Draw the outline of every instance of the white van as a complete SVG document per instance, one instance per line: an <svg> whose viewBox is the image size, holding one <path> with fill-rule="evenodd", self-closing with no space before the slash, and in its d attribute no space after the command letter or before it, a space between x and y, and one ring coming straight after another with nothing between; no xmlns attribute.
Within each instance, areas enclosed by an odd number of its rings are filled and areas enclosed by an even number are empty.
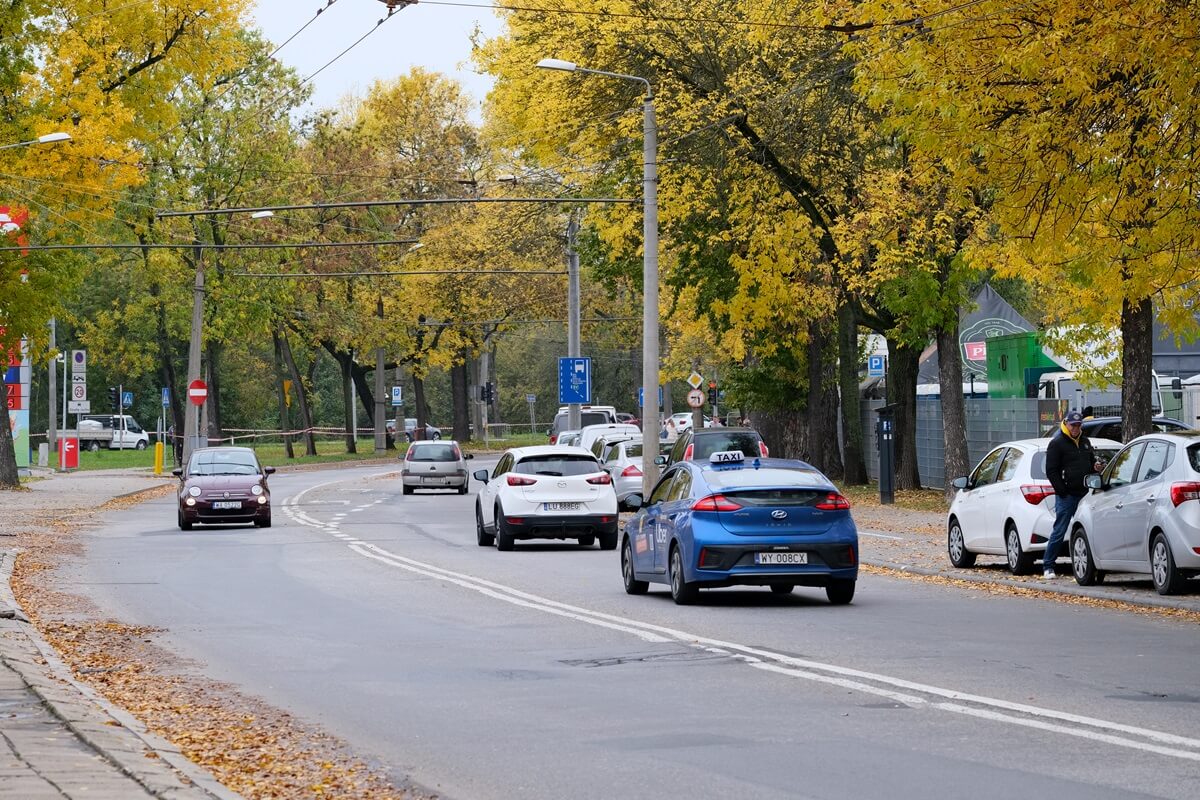
<svg viewBox="0 0 1200 800"><path fill-rule="evenodd" d="M111 449L130 449L145 450L149 443L149 435L131 415L98 414L82 416L78 424L78 431L81 447L92 451L99 450L102 446ZM73 436L73 432L63 431L60 435Z"/></svg>
<svg viewBox="0 0 1200 800"><path fill-rule="evenodd" d="M1087 389L1077 380L1075 372L1051 372L1042 374L1039 378L1038 397L1048 399L1062 399L1069 400L1072 408L1083 409L1088 407L1114 409L1118 415L1123 400L1120 386L1111 386L1100 389ZM1152 372L1151 408L1154 415L1163 413L1163 402L1157 373Z"/></svg>

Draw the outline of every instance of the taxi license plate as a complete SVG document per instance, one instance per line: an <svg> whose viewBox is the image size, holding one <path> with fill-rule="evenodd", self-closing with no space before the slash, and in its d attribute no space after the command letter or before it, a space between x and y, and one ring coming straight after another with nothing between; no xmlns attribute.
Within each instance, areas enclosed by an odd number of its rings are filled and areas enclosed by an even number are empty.
<svg viewBox="0 0 1200 800"><path fill-rule="evenodd" d="M446 482L446 478L442 477L423 477L422 479L423 483L430 484L444 485Z"/></svg>
<svg viewBox="0 0 1200 800"><path fill-rule="evenodd" d="M214 501L212 505L214 510L226 510L241 509L241 501Z"/></svg>
<svg viewBox="0 0 1200 800"><path fill-rule="evenodd" d="M578 502L547 502L543 504L543 511L576 511L580 509L581 504Z"/></svg>
<svg viewBox="0 0 1200 800"><path fill-rule="evenodd" d="M803 552L760 552L756 554L756 563L762 565L807 565L807 553Z"/></svg>

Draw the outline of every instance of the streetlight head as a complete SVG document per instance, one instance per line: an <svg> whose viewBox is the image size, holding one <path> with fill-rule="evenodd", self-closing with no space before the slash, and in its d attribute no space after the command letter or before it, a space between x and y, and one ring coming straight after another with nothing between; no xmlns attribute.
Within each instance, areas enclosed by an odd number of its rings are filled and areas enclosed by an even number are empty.
<svg viewBox="0 0 1200 800"><path fill-rule="evenodd" d="M269 210L263 210L254 212L250 215L251 219L259 219L270 218L274 216L274 212Z"/></svg>
<svg viewBox="0 0 1200 800"><path fill-rule="evenodd" d="M563 60L550 58L546 58L539 61L536 65L539 68L550 69L571 72L575 72L578 68L575 63Z"/></svg>
<svg viewBox="0 0 1200 800"><path fill-rule="evenodd" d="M41 144L52 143L70 140L72 138L71 135L65 132L54 132L37 137L36 141Z"/></svg>

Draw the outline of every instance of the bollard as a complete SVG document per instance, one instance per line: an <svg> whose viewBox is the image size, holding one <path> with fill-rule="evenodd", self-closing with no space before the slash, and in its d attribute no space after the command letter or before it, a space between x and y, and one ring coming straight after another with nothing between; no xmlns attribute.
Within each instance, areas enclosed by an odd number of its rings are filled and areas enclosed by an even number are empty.
<svg viewBox="0 0 1200 800"><path fill-rule="evenodd" d="M160 441L155 443L155 449L154 472L155 475L162 475L164 462L164 444Z"/></svg>

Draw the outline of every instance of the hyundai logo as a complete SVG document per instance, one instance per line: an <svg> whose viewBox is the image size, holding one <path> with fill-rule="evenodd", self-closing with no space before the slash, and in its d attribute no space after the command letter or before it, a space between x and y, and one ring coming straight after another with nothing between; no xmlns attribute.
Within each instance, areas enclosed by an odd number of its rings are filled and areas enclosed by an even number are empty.
<svg viewBox="0 0 1200 800"><path fill-rule="evenodd" d="M771 512L772 518L779 520L785 519L788 515L785 510L779 509L781 510L775 510Z"/></svg>

